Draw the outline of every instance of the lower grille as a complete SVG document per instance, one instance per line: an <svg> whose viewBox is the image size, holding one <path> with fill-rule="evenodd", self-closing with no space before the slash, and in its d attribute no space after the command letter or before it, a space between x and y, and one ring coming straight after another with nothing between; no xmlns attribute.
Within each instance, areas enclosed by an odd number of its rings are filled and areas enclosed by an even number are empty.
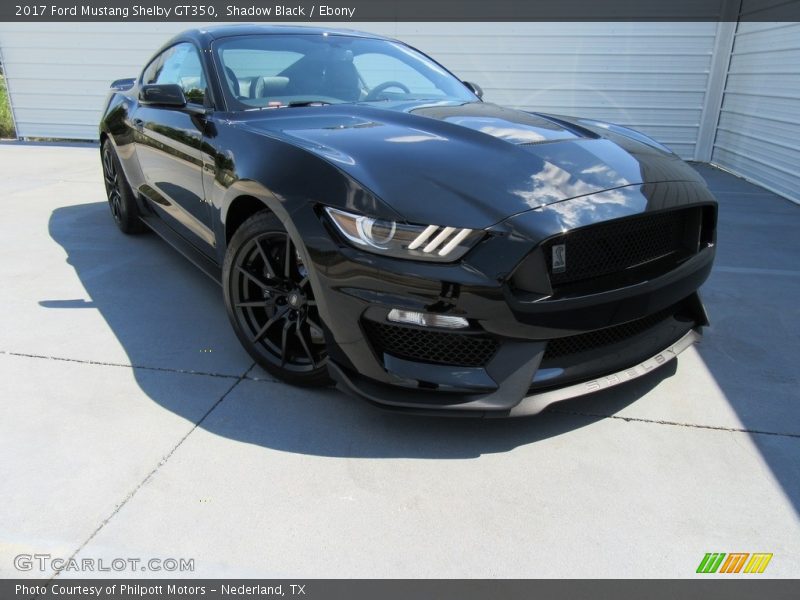
<svg viewBox="0 0 800 600"><path fill-rule="evenodd" d="M552 286L554 290L591 279L598 280L604 277L641 267L659 265L664 272L673 268L680 262L698 251L702 221L702 210L699 206L691 208L644 215L611 221L568 232L545 241L542 246ZM558 255L556 261L560 268L554 269L553 260L554 252Z"/></svg>
<svg viewBox="0 0 800 600"><path fill-rule="evenodd" d="M675 314L677 308L671 307L637 320L614 326L577 335L554 339L549 341L543 358L543 362L604 347L630 339L650 329Z"/></svg>
<svg viewBox="0 0 800 600"><path fill-rule="evenodd" d="M363 322L366 333L374 349L380 354L385 353L412 361L468 367L479 367L484 365L492 358L498 347L497 341L490 337L478 334L452 333L386 324L364 319Z"/></svg>

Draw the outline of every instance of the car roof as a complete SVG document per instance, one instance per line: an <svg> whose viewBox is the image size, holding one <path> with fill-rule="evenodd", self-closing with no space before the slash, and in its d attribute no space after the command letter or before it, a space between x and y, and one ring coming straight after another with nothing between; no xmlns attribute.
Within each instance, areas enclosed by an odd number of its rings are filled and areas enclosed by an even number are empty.
<svg viewBox="0 0 800 600"><path fill-rule="evenodd" d="M346 29L290 25L258 24L228 24L215 26L191 29L182 32L171 39L164 47L171 45L177 42L192 39L204 47L217 39L236 36L263 35L312 35L316 34L321 35L325 34L388 40L392 38L370 33Z"/></svg>

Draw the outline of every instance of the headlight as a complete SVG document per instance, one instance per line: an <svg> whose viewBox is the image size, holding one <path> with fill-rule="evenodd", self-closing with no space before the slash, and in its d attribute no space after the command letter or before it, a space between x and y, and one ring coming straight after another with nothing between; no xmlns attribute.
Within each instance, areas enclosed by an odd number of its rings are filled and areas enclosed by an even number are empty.
<svg viewBox="0 0 800 600"><path fill-rule="evenodd" d="M433 225L414 225L379 219L347 212L326 206L325 211L338 231L351 243L368 251L400 258L444 262L452 262L464 255L482 236L482 231Z"/></svg>

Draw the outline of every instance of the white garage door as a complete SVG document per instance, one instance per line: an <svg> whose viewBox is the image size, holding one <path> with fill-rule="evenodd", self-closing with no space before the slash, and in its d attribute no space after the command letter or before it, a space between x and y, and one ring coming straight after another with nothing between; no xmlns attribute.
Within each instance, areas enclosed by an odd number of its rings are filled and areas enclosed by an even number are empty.
<svg viewBox="0 0 800 600"><path fill-rule="evenodd" d="M326 25L355 28L397 37L433 56L462 78L480 83L489 101L525 109L598 118L637 128L661 141L686 158L694 158L699 127L707 112L706 97L717 23L356 23ZM97 124L108 87L112 79L136 76L148 57L174 33L194 25L183 23L0 23L0 43L19 137L97 138Z"/></svg>
<svg viewBox="0 0 800 600"><path fill-rule="evenodd" d="M800 23L743 23L738 24L733 47L713 152L712 161L748 179L800 203Z"/></svg>

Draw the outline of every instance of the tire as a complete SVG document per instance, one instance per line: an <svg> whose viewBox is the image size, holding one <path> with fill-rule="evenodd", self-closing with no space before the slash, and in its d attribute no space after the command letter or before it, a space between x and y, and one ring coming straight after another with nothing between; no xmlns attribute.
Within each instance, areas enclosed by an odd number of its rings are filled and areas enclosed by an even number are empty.
<svg viewBox="0 0 800 600"><path fill-rule="evenodd" d="M331 384L327 368L327 353L322 325L309 280L307 270L296 250L296 246L278 218L265 210L250 217L235 232L228 246L223 266L223 287L226 310L237 337L254 360L271 374L290 384L304 386L321 386Z"/></svg>
<svg viewBox="0 0 800 600"><path fill-rule="evenodd" d="M101 154L104 182L108 201L112 216L119 229L126 234L137 234L146 231L146 227L139 217L135 197L122 169L115 149L110 140L106 139L102 146Z"/></svg>

